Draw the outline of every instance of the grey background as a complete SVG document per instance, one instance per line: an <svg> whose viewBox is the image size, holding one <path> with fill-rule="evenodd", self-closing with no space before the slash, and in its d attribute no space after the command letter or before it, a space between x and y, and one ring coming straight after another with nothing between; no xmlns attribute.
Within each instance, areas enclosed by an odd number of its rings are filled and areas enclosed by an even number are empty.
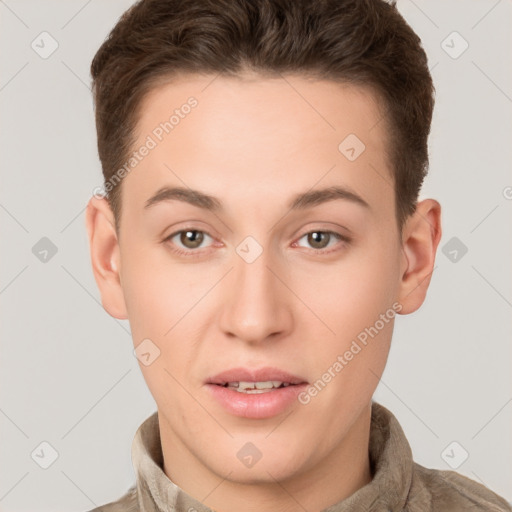
<svg viewBox="0 0 512 512"><path fill-rule="evenodd" d="M97 156L89 68L94 53L131 0L80 0L56 1L0 0L0 45L1 170L0 211L2 257L0 271L1 340L0 399L0 511L84 511L120 497L134 481L130 452L135 430L156 408L134 356L128 321L114 320L103 310L90 265L84 210L93 189L101 184L100 164ZM470 455L456 471L483 483L512 502L511 270L512 252L512 189L511 162L512 118L511 33L512 5L511 1L398 0L399 9L424 42L437 91L437 103L430 142L432 166L421 196L438 198L443 208L443 234L428 296L418 313L397 317L391 356L374 398L393 410L408 436L416 462L429 467L451 470L442 454L453 441L459 443L450 455L457 461L464 448ZM58 458L47 470L40 467L30 455L46 440L58 453ZM60 45L54 53L44 60L30 45L46 30ZM43 263L32 251L43 236L51 240L58 252ZM454 243L467 247L467 253L452 262ZM457 59L463 41L449 34L456 30L470 45Z"/></svg>

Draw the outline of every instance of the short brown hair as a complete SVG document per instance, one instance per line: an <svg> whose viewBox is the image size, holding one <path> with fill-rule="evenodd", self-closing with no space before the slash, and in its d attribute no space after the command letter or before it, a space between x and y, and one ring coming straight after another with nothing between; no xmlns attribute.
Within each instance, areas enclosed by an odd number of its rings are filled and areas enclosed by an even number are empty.
<svg viewBox="0 0 512 512"><path fill-rule="evenodd" d="M139 0L123 14L94 57L91 66L99 154L105 183L109 182L133 148L139 106L144 97L158 81L178 74L199 72L238 76L248 69L264 76L291 73L370 87L382 103L389 141L389 159L394 179L396 217L400 232L407 217L415 211L419 192L428 170L428 140L434 104L434 87L420 39L399 13L395 4L380 0ZM107 196L115 218L117 231L120 224L121 202L121 186L116 186Z"/></svg>

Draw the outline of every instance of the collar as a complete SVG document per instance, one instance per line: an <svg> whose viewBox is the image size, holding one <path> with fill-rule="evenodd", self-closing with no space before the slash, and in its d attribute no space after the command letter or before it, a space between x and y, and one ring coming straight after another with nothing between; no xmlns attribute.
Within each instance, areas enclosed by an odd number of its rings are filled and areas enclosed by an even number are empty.
<svg viewBox="0 0 512 512"><path fill-rule="evenodd" d="M346 512L356 510L362 510L376 512L399 512L405 506L411 485L413 462L410 446L398 421L388 409L372 400L372 407L369 446L369 455L373 480L345 499L323 510L322 512ZM132 445L132 460L137 480L136 484L137 496L140 512L165 512L169 511L184 512L194 509L198 512L212 512L214 511L191 496L171 481L163 471L163 456L161 446L157 411L145 420L137 430Z"/></svg>

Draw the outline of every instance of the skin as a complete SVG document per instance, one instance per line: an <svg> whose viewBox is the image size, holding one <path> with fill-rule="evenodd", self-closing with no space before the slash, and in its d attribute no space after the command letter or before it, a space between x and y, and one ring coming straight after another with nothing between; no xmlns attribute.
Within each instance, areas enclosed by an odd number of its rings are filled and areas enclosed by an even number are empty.
<svg viewBox="0 0 512 512"><path fill-rule="evenodd" d="M143 100L135 147L139 147L156 126L193 95L200 103L123 179L121 224L118 238L107 199L91 197L86 214L92 266L105 310L114 318L130 320L134 346L149 337L162 353L152 364L139 366L158 407L165 474L187 493L217 511L316 511L337 503L371 481L368 447L372 396L385 367L393 332L394 318L306 405L295 402L289 410L272 418L256 420L232 416L211 398L204 385L206 378L229 368L275 366L315 383L350 346L357 335L398 302L404 315L416 311L425 299L441 234L440 204L425 198L405 223L401 240L396 222L392 176L386 156L386 123L381 121L383 109L369 89L294 76L272 79L246 74L243 79L188 75L154 88ZM175 199L144 210L144 202L163 186L186 186L219 198L226 211L215 214ZM348 187L371 205L368 209L347 200L332 200L295 213L286 206L295 194L332 185ZM338 144L351 132L364 142L366 150L352 163L338 149ZM235 250L247 236L252 236L264 250L254 262L248 264ZM241 463L236 454L247 441L257 446L263 457L250 469ZM198 248L184 237L170 235L190 227L206 235ZM327 235L316 244L307 233L328 230L353 237L348 243ZM188 255L176 254L173 249L186 251Z"/></svg>

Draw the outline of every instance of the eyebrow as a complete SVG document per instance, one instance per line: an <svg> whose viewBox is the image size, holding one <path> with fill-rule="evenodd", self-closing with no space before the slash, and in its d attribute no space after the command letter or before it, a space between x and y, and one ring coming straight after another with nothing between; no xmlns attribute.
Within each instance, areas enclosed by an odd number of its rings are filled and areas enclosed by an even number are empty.
<svg viewBox="0 0 512 512"><path fill-rule="evenodd" d="M179 187L163 187L146 201L144 208L148 209L153 206L160 203L175 200L186 202L199 208L214 212L220 212L224 210L221 201L217 198L194 189ZM367 209L371 209L370 205L360 196L354 192L344 187L338 186L332 186L323 189L313 190L298 194L294 196L288 205L290 210L302 210L334 200L346 200L359 205Z"/></svg>

